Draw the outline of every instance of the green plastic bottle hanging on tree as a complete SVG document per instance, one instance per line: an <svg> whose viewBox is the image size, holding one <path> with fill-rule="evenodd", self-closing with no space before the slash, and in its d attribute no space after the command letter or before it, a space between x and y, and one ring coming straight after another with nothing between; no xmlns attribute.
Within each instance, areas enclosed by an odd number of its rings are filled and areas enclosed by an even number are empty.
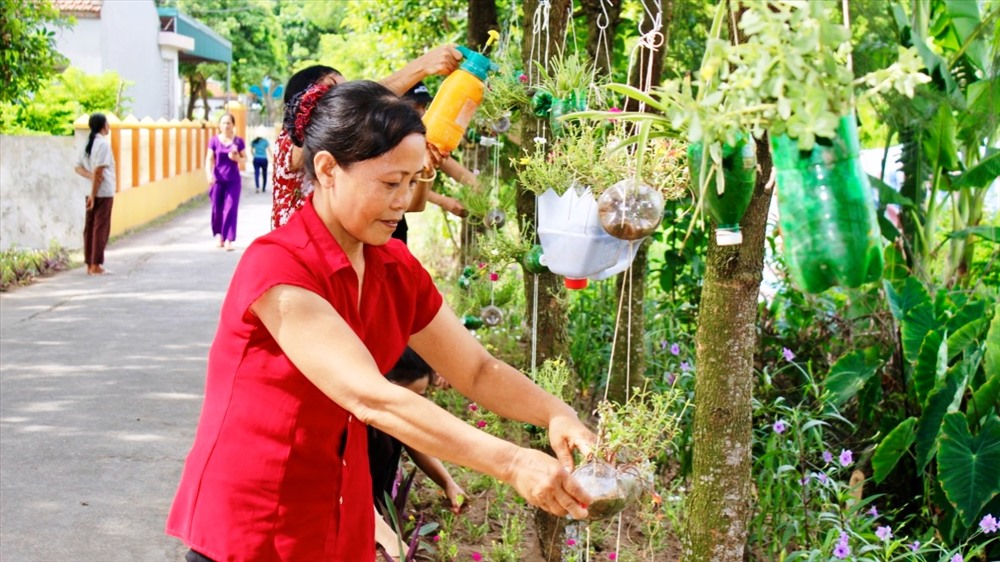
<svg viewBox="0 0 1000 562"><path fill-rule="evenodd" d="M813 293L822 291L834 285L853 287L879 279L883 268L881 240L868 177L861 167L856 120L853 114L841 118L835 139L819 139L811 151L799 151L796 140L784 135L772 137L771 142L776 179L781 231L786 261L793 281L802 290Z"/></svg>
<svg viewBox="0 0 1000 562"><path fill-rule="evenodd" d="M716 242L719 246L742 244L742 238L739 223L746 211L752 197L756 181L756 146L751 137L740 135L735 146L722 144L722 172L724 180L724 193L719 193L717 181L713 173L704 189L704 205L710 215L716 223ZM702 143L691 143L688 148L689 167L692 185L701 190L701 181L702 157L707 158ZM711 166L711 160L705 164Z"/></svg>

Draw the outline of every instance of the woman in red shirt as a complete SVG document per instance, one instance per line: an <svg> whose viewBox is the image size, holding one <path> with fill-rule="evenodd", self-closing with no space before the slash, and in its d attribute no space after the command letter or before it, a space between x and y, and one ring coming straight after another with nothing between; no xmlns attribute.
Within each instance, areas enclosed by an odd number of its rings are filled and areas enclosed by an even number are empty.
<svg viewBox="0 0 1000 562"><path fill-rule="evenodd" d="M425 159L424 127L414 109L378 83L361 81L313 88L301 98L296 127L303 134L306 173L316 186L313 194L287 224L250 244L233 276L210 353L203 411L167 525L167 532L187 542L193 559L224 561L266 561L289 560L351 562L375 560L373 502L367 455L366 423L425 453L488 474L512 485L530 503L556 514L584 518L590 498L570 474L573 448L587 455L594 437L569 406L538 388L529 378L489 354L443 303L428 273L399 241L389 239L408 204ZM473 428L426 399L383 379L408 344L462 393L500 415L548 429L551 445L558 458L517 446Z"/></svg>

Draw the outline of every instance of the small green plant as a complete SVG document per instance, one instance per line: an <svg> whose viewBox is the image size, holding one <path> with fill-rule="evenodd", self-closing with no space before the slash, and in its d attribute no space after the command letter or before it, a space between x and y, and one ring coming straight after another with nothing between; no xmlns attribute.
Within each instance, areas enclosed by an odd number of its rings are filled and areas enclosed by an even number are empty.
<svg viewBox="0 0 1000 562"><path fill-rule="evenodd" d="M69 268L69 255L66 249L54 242L45 250L12 248L0 252L0 291L4 292L9 290L13 287L26 284L38 277L46 276Z"/></svg>

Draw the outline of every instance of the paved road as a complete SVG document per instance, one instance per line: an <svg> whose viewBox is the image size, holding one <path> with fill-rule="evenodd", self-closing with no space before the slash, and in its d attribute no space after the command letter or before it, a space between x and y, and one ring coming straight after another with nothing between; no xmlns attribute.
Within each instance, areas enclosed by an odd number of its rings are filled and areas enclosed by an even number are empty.
<svg viewBox="0 0 1000 562"><path fill-rule="evenodd" d="M270 194L255 194L244 179L236 252L215 249L210 237L208 200L160 225L114 242L107 251L106 266L114 274L89 278L81 267L0 296L0 559L4 562L110 561L151 562L182 561L185 547L163 533L164 523L194 431L200 409L208 347L213 336L221 303L233 270L248 242L269 230Z"/></svg>

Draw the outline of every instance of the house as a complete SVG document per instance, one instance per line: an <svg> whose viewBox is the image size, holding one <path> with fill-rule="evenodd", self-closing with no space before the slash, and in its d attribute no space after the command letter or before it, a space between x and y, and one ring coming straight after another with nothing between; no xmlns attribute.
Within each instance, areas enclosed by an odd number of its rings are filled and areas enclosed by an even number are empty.
<svg viewBox="0 0 1000 562"><path fill-rule="evenodd" d="M132 85L123 93L132 99L132 113L140 117L173 119L183 117L186 109L184 98L184 83L178 72L179 61L232 63L232 48L231 43L197 20L173 8L157 8L153 0L53 0L53 4L62 14L74 16L77 22L74 27L56 30L56 49L70 60L70 64L94 75L113 70Z"/></svg>

